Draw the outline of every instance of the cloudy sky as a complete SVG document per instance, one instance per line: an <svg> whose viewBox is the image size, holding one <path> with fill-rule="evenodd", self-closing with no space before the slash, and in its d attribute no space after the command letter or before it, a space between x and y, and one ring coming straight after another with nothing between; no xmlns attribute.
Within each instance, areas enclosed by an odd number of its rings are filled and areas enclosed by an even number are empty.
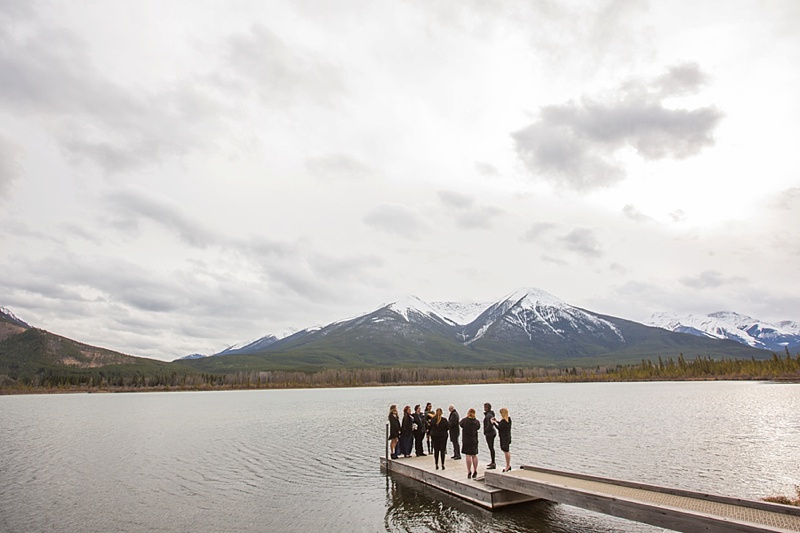
<svg viewBox="0 0 800 533"><path fill-rule="evenodd" d="M699 313L730 310L767 320L800 320L800 25L800 4L796 0L646 1L329 0L56 1L0 0L0 303L31 324L71 338L131 354L169 360L194 352L213 353L240 341L355 316L412 293L426 301L492 302L521 287L539 287L570 303L600 313L644 321L654 312Z"/></svg>

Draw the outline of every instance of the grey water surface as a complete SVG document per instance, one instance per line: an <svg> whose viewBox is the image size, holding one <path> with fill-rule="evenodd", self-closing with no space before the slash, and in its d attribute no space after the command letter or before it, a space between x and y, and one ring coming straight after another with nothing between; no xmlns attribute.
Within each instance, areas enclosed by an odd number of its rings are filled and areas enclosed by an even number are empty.
<svg viewBox="0 0 800 533"><path fill-rule="evenodd" d="M389 404L455 405L463 417L470 406L481 412L484 401L509 409L513 421L512 464L528 464L754 499L775 494L793 495L800 478L800 385L747 382L672 382L660 383L523 384L299 390L0 396L0 532L97 532L300 531L583 532L662 531L656 528L567 506L535 501L492 513L399 476L382 474L378 462L385 449L385 422ZM484 464L488 458L485 443L481 442L480 459ZM447 467L467 470L463 464L450 461Z"/></svg>

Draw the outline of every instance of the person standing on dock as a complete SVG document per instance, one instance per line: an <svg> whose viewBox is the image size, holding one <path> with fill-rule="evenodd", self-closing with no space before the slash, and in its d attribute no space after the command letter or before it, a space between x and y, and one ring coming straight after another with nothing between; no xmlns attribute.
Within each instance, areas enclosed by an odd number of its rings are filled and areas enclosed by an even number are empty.
<svg viewBox="0 0 800 533"><path fill-rule="evenodd" d="M428 402L425 407L424 413L426 424L426 439L428 451L428 454L433 454L432 449L430 431L430 423L432 419L435 414L432 407L432 403Z"/></svg>
<svg viewBox="0 0 800 533"><path fill-rule="evenodd" d="M418 403L415 407L413 415L413 430L415 446L415 455L419 457L428 455L424 452L423 445L423 441L425 438L427 431L427 423L425 415L421 412L421 407Z"/></svg>
<svg viewBox="0 0 800 533"><path fill-rule="evenodd" d="M398 459L397 448L398 442L401 430L401 426L396 406L394 404L390 406L388 418L389 424L389 436L388 436L390 443L391 459Z"/></svg>
<svg viewBox="0 0 800 533"><path fill-rule="evenodd" d="M484 403L484 435L490 452L491 462L485 468L489 470L496 468L494 442L497 435L497 432L492 422L495 417L495 415L491 408L491 403Z"/></svg>
<svg viewBox="0 0 800 533"><path fill-rule="evenodd" d="M453 445L454 454L451 458L455 460L461 460L459 439L460 433L460 425L459 427L460 418L459 414L453 404L450 404L448 408L450 413L448 421L449 425L449 433L450 439Z"/></svg>
<svg viewBox="0 0 800 533"><path fill-rule="evenodd" d="M468 473L468 478L477 478L478 454L478 432L480 428L480 423L476 417L476 412L474 408L470 408L465 418L460 421L460 426L463 430L462 447L461 451L465 456Z"/></svg>
<svg viewBox="0 0 800 533"><path fill-rule="evenodd" d="M401 425L401 429L399 441L400 453L407 458L411 456L413 445L413 420L411 414L411 409L408 405L403 408L404 413Z"/></svg>
<svg viewBox="0 0 800 533"><path fill-rule="evenodd" d="M449 431L449 421L443 417L443 412L441 408L437 408L435 414L430 423L430 432L433 448L435 461L437 471L439 468L439 459L441 456L441 469L445 470L445 461L447 442Z"/></svg>
<svg viewBox="0 0 800 533"><path fill-rule="evenodd" d="M506 463L506 467L501 472L507 472L511 470L510 452L511 434L511 421L508 410L508 409L504 407L499 410L502 419L498 422L496 421L492 422L496 425L499 435L500 447L504 454Z"/></svg>

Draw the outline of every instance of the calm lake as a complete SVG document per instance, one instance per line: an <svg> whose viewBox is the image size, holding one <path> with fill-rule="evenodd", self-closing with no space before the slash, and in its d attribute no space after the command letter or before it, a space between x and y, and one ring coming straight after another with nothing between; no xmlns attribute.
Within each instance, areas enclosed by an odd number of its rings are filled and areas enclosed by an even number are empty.
<svg viewBox="0 0 800 533"><path fill-rule="evenodd" d="M492 513L379 469L379 457L385 450L385 421L389 406L432 402L435 407L454 403L463 417L470 406L481 412L484 401L509 409L513 422L512 459L514 466L529 464L754 499L773 494L794 495L794 486L800 483L800 385L745 382L530 384L265 391L0 396L0 532L80 531L91 532L306 531L498 531L561 532L662 531L656 528L560 505L537 501ZM487 463L486 445L481 441L480 460ZM448 468L466 469L462 462L449 461Z"/></svg>

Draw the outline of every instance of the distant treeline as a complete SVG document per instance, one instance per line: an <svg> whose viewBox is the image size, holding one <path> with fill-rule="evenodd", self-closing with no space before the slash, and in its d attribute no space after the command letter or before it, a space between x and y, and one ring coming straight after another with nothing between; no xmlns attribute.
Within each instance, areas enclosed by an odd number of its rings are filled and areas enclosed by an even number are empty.
<svg viewBox="0 0 800 533"><path fill-rule="evenodd" d="M787 351L783 357L773 354L772 358L763 360L715 359L703 357L687 360L682 354L676 359L643 360L639 363L611 367L597 366L589 368L533 368L511 367L489 368L395 368L329 369L317 371L254 371L223 374L207 373L148 373L115 370L113 366L78 371L54 369L43 371L32 377L22 377L16 380L0 376L0 392L122 391L258 389L379 386L383 385L505 383L695 380L781 380L800 381L800 353L793 357Z"/></svg>

